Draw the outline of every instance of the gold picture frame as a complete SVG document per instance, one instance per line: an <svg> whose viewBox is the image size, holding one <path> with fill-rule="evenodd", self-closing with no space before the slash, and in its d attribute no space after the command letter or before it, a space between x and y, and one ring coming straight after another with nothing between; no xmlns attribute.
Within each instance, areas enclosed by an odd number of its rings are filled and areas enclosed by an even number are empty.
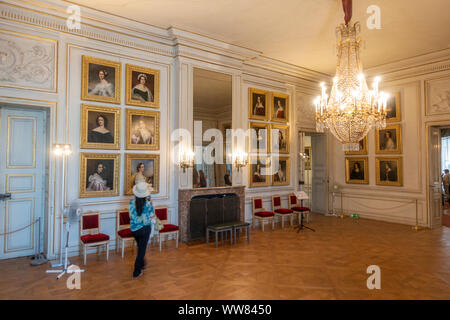
<svg viewBox="0 0 450 320"><path fill-rule="evenodd" d="M270 157L266 156L263 157L251 156L249 158L249 187L262 187L271 185L271 174L263 175L263 173L270 173ZM269 172L263 172L263 168L267 168L265 169Z"/></svg>
<svg viewBox="0 0 450 320"><path fill-rule="evenodd" d="M270 106L269 95L269 91L261 90L253 88L249 88L248 108L249 114L248 118L254 120L258 120L267 121L269 117L269 110ZM265 112L262 112L261 108L263 108ZM259 102L258 100L259 97Z"/></svg>
<svg viewBox="0 0 450 320"><path fill-rule="evenodd" d="M80 148L89 149L101 149L120 150L120 146L121 108L100 106L83 104L81 106L81 122L80 126L81 130L80 137ZM103 117L103 123L99 123Z"/></svg>
<svg viewBox="0 0 450 320"><path fill-rule="evenodd" d="M375 137L376 143L375 145L377 154L398 154L402 153L402 139L401 124L395 124L387 126L383 129L375 129ZM381 137L379 136L381 132Z"/></svg>
<svg viewBox="0 0 450 320"><path fill-rule="evenodd" d="M290 146L290 140L289 133L290 135L289 128L290 130L289 125L275 124L271 124L271 135L270 139L271 145L270 143L271 148L270 148L272 153L277 152L283 154L289 154ZM274 134L278 131L278 137ZM281 133L281 137L280 139L280 135Z"/></svg>
<svg viewBox="0 0 450 320"><path fill-rule="evenodd" d="M367 155L368 153L368 147L367 142L368 144L367 134L364 138L359 141L360 150L356 151L345 151L345 155Z"/></svg>
<svg viewBox="0 0 450 320"><path fill-rule="evenodd" d="M270 138L269 129L269 124L265 123L257 122L249 122L250 136L250 144L249 142L250 153L256 153L267 154L269 151ZM264 148L261 148L259 140L263 145L264 143ZM266 130L260 135L261 130ZM255 146L256 143L256 148Z"/></svg>
<svg viewBox="0 0 450 320"><path fill-rule="evenodd" d="M160 146L160 113L156 111L141 110L135 109L126 109L126 141L125 145L127 150L159 150Z"/></svg>
<svg viewBox="0 0 450 320"><path fill-rule="evenodd" d="M289 99L289 95L280 93L273 92L275 93L272 93L270 99L271 103L270 105L271 117L271 121L278 122L283 122L288 123L289 121L289 114L290 108ZM282 118L280 115L283 114Z"/></svg>
<svg viewBox="0 0 450 320"><path fill-rule="evenodd" d="M119 195L120 160L120 154L90 153L82 153L80 155L79 189L79 198L100 197L110 197Z"/></svg>
<svg viewBox="0 0 450 320"><path fill-rule="evenodd" d="M160 156L156 154L145 154L141 153L135 154L131 154L127 153L125 156L125 178L124 191L125 195L132 195L132 189L137 171L138 165L143 162L144 166L144 174L143 174L146 178L146 182L151 184L153 188L152 194L159 193L159 183L160 161ZM152 171L147 168L152 166ZM148 165L152 163L151 166Z"/></svg>
<svg viewBox="0 0 450 320"><path fill-rule="evenodd" d="M159 70L128 64L126 64L126 99L125 104L128 105L145 107L156 108L160 108L160 96L159 92L160 88L160 72ZM145 79L145 83L143 84L139 82L143 79ZM139 87L143 88L145 90L139 90Z"/></svg>
<svg viewBox="0 0 450 320"><path fill-rule="evenodd" d="M346 183L351 184L369 184L369 180L368 157L345 157L345 163ZM355 168L355 164L357 167L359 168Z"/></svg>
<svg viewBox="0 0 450 320"><path fill-rule="evenodd" d="M121 104L121 63L83 55L82 58L82 77L81 96L81 100L104 102L116 104ZM104 77L105 83L99 83L100 77Z"/></svg>
<svg viewBox="0 0 450 320"><path fill-rule="evenodd" d="M376 165L376 185L393 186L403 186L403 168L402 157L375 157Z"/></svg>
<svg viewBox="0 0 450 320"><path fill-rule="evenodd" d="M290 158L288 157L279 157L278 160L278 170L276 165L275 164L274 160L271 161L273 166L276 171L272 176L272 184L273 186L277 186L290 185ZM277 158L272 158L275 159Z"/></svg>
<svg viewBox="0 0 450 320"><path fill-rule="evenodd" d="M386 123L399 122L401 121L401 107L400 92L396 92L392 94L389 96L386 107Z"/></svg>

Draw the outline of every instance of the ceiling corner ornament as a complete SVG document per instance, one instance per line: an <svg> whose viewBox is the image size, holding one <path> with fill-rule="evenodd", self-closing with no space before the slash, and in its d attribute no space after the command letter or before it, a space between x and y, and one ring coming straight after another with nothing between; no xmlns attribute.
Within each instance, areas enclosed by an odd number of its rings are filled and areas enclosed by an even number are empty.
<svg viewBox="0 0 450 320"><path fill-rule="evenodd" d="M321 83L321 95L315 99L316 125L317 131L322 132L327 129L342 143L344 151L359 151L359 141L364 138L372 127L381 128L386 127L386 104L388 95L378 91L379 77L375 77L371 91L368 87L363 72L362 64L360 58L360 22L351 24L352 0L342 0L345 16L345 23L336 28L337 48L337 61L336 72L329 97L327 93L325 83Z"/></svg>

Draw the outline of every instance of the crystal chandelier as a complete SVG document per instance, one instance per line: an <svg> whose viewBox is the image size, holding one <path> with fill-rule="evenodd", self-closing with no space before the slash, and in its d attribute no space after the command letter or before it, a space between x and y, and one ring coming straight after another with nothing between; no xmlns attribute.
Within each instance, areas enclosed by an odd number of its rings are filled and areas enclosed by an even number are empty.
<svg viewBox="0 0 450 320"><path fill-rule="evenodd" d="M348 23L351 17L351 1L343 0L344 10L346 14L345 23L336 28L337 46L337 61L336 74L333 80L330 96L327 95L325 83L321 83L322 94L314 101L316 114L316 130L322 132L327 128L343 145L343 151L359 151L359 141L364 138L373 126L379 129L386 127L386 104L388 95L378 90L379 77L375 77L371 91L369 90L363 73L359 52L361 40L358 35L360 31L359 21L352 25ZM350 15L346 6L350 5Z"/></svg>

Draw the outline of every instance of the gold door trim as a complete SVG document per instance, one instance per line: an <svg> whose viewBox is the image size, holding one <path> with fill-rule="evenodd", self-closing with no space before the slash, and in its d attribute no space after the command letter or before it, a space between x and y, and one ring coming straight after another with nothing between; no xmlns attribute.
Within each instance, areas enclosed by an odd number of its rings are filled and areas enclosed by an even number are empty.
<svg viewBox="0 0 450 320"><path fill-rule="evenodd" d="M34 193L35 191L36 178L34 173L25 173L23 174L6 174L6 192L14 194L15 193ZM32 177L33 181L32 185L33 185L32 189L28 190L12 191L10 190L9 186L10 180L9 178L16 176L27 176Z"/></svg>

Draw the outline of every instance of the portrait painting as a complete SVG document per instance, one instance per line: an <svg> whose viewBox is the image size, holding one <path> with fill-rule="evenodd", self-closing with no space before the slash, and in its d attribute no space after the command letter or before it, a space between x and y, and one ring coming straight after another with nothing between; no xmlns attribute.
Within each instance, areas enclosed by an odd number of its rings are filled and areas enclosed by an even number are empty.
<svg viewBox="0 0 450 320"><path fill-rule="evenodd" d="M269 133L269 125L267 124L254 122L250 122L249 126L250 130L250 153L268 153Z"/></svg>
<svg viewBox="0 0 450 320"><path fill-rule="evenodd" d="M102 197L119 196L120 161L120 154L90 153L81 153L80 156L79 198L96 197Z"/></svg>
<svg viewBox="0 0 450 320"><path fill-rule="evenodd" d="M402 157L376 157L376 185L397 186L403 186L402 167Z"/></svg>
<svg viewBox="0 0 450 320"><path fill-rule="evenodd" d="M159 99L160 77L160 71L148 68L126 64L126 104L130 105L146 107L159 108Z"/></svg>
<svg viewBox="0 0 450 320"><path fill-rule="evenodd" d="M281 122L288 122L289 118L289 96L285 94L277 93L273 93L271 97L271 119L272 121Z"/></svg>
<svg viewBox="0 0 450 320"><path fill-rule="evenodd" d="M402 152L401 135L401 124L396 124L394 125L386 126L386 128L384 129L375 130L376 144L376 153L385 154L393 154Z"/></svg>
<svg viewBox="0 0 450 320"><path fill-rule="evenodd" d="M274 167L273 168L272 185L276 186L279 185L289 185L290 183L290 159L287 157L279 157L278 159L274 156L272 163Z"/></svg>
<svg viewBox="0 0 450 320"><path fill-rule="evenodd" d="M368 153L367 136L364 137L364 138L359 141L359 150L351 151L345 151L345 155L365 155Z"/></svg>
<svg viewBox="0 0 450 320"><path fill-rule="evenodd" d="M386 122L388 123L393 122L397 122L401 121L401 111L400 96L400 92L395 92L397 93L390 94L389 98L387 99L386 108Z"/></svg>
<svg viewBox="0 0 450 320"><path fill-rule="evenodd" d="M289 126L287 125L280 125L272 124L271 127L271 152L274 153L289 153Z"/></svg>
<svg viewBox="0 0 450 320"><path fill-rule="evenodd" d="M252 88L249 88L249 119L260 120L268 120L269 112L269 108L268 104L270 100L268 99L269 95L268 91L260 90Z"/></svg>
<svg viewBox="0 0 450 320"><path fill-rule="evenodd" d="M117 150L120 149L120 130L121 108L105 107L83 104L81 105L81 122L80 147L90 149L113 149Z"/></svg>
<svg viewBox="0 0 450 320"><path fill-rule="evenodd" d="M82 86L81 99L84 100L113 103L116 104L120 104L121 100L120 96L121 74L121 63L87 56L82 56Z"/></svg>
<svg viewBox="0 0 450 320"><path fill-rule="evenodd" d="M126 149L137 150L159 150L160 137L159 139L160 117L159 112L130 109L126 109Z"/></svg>
<svg viewBox="0 0 450 320"><path fill-rule="evenodd" d="M345 157L345 163L346 169L345 167L346 177L346 183L353 184L369 184L368 158L369 157Z"/></svg>
<svg viewBox="0 0 450 320"><path fill-rule="evenodd" d="M147 154L126 154L125 157L126 166L125 167L125 185L124 189L126 195L131 195L133 186L140 182L145 182L151 185L153 189L152 193L159 193L159 155Z"/></svg>
<svg viewBox="0 0 450 320"><path fill-rule="evenodd" d="M253 187L270 186L270 162L268 157L250 157L249 171L249 187Z"/></svg>

